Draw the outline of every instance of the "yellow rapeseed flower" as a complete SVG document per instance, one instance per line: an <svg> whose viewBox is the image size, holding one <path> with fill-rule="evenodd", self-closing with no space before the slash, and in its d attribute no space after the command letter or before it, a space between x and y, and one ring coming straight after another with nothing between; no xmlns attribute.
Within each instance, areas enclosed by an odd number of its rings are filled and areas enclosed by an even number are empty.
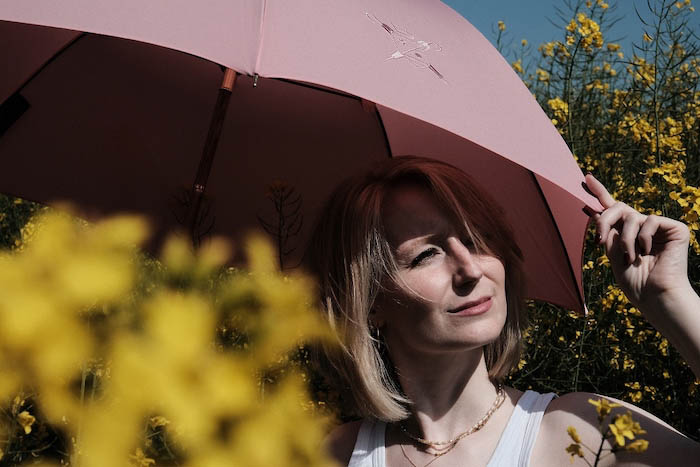
<svg viewBox="0 0 700 467"><path fill-rule="evenodd" d="M134 454L130 455L131 465L135 467L148 467L156 464L155 460L150 458L145 455L141 448L137 448Z"/></svg>
<svg viewBox="0 0 700 467"><path fill-rule="evenodd" d="M518 60L512 63L512 68L518 73L523 74L522 61L521 59L518 59Z"/></svg>
<svg viewBox="0 0 700 467"><path fill-rule="evenodd" d="M528 45L528 41L526 39L522 39L521 41L521 45L524 47Z"/></svg>
<svg viewBox="0 0 700 467"><path fill-rule="evenodd" d="M32 425L36 422L36 418L27 411L21 411L17 416L17 421L22 427L24 431L28 436L32 431Z"/></svg>
<svg viewBox="0 0 700 467"><path fill-rule="evenodd" d="M555 42L549 42L539 46L538 50L541 52L543 57L552 57L554 54Z"/></svg>
<svg viewBox="0 0 700 467"><path fill-rule="evenodd" d="M652 37L645 32L643 36L643 40L646 42L652 42Z"/></svg>
<svg viewBox="0 0 700 467"><path fill-rule="evenodd" d="M642 429L638 422L633 421L631 412L628 411L626 414L620 415L615 418L613 423L609 425L610 430L619 446L625 446L625 438L630 440L634 439L636 434L643 434L647 432Z"/></svg>
<svg viewBox="0 0 700 467"><path fill-rule="evenodd" d="M498 29L501 31L505 31L506 27L505 23L502 21L498 21Z"/></svg>
<svg viewBox="0 0 700 467"><path fill-rule="evenodd" d="M621 405L616 403L612 403L606 399L602 398L596 399L598 400L589 399L588 402L596 407L596 412L597 410L599 420L602 421L605 417L609 415L612 409L616 407L621 407Z"/></svg>
<svg viewBox="0 0 700 467"><path fill-rule="evenodd" d="M578 434L576 429L572 426L568 426L567 428L567 432L568 434L575 443L580 443L582 442L580 437Z"/></svg>
<svg viewBox="0 0 700 467"><path fill-rule="evenodd" d="M642 439L637 439L628 444L625 448L626 450L631 451L636 453L640 453L644 452L648 449L649 441Z"/></svg>
<svg viewBox="0 0 700 467"><path fill-rule="evenodd" d="M584 457L584 453L582 449L581 445L573 443L566 448L566 452L570 454L571 456L571 460L572 464L575 456L582 458Z"/></svg>

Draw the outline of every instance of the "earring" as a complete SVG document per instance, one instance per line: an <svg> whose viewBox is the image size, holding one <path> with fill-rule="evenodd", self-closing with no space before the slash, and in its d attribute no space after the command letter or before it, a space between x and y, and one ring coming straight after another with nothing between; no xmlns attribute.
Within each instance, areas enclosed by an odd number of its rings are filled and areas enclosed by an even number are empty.
<svg viewBox="0 0 700 467"><path fill-rule="evenodd" d="M371 319L369 322L369 328L370 336L374 339L378 341L381 339L381 335L380 330Z"/></svg>

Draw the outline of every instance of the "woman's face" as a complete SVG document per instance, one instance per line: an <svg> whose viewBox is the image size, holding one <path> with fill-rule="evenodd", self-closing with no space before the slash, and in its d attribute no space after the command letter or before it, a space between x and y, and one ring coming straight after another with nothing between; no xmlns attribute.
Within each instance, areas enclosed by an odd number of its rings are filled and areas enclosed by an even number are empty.
<svg viewBox="0 0 700 467"><path fill-rule="evenodd" d="M494 256L476 253L468 238L464 239L449 218L438 205L429 191L419 185L408 184L397 187L389 194L383 211L388 240L394 250L399 269L398 274L399 284L379 295L371 317L380 328L391 351L408 351L424 353L453 352L481 347L495 340L499 335L505 323L507 311L505 288L505 270L501 261Z"/></svg>

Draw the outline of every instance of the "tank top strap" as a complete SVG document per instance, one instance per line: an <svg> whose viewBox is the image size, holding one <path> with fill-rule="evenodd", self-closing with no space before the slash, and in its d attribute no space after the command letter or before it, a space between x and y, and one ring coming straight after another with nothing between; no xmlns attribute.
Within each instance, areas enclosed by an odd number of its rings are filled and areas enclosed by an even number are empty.
<svg viewBox="0 0 700 467"><path fill-rule="evenodd" d="M544 413L550 401L557 396L553 393L541 394L534 391L528 390L520 397L487 467L528 467L530 463L530 458Z"/></svg>
<svg viewBox="0 0 700 467"><path fill-rule="evenodd" d="M365 419L361 424L351 458L347 467L385 467L385 441L386 423L381 421L369 419Z"/></svg>

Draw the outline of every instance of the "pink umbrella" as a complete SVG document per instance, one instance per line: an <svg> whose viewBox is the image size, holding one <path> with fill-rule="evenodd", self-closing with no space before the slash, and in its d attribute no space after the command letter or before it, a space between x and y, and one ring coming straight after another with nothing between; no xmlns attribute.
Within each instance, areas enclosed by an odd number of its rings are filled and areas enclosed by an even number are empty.
<svg viewBox="0 0 700 467"><path fill-rule="evenodd" d="M581 188L583 177L564 141L510 66L475 28L450 8L436 0L294 0L213 0L203 3L186 0L62 0L4 0L0 6L0 61L5 72L0 78L0 191L47 203L57 200L74 200L88 217L118 211L136 211L148 214L162 232L186 224L197 237L207 233L234 236L252 226L262 226L276 237L284 264L296 264L316 212L332 187L341 179L376 160L408 154L423 155L447 161L476 176L505 208L525 256L528 296L582 311L581 262L584 235L588 220L581 208L602 209L598 202ZM230 91L215 92L223 80Z"/></svg>

